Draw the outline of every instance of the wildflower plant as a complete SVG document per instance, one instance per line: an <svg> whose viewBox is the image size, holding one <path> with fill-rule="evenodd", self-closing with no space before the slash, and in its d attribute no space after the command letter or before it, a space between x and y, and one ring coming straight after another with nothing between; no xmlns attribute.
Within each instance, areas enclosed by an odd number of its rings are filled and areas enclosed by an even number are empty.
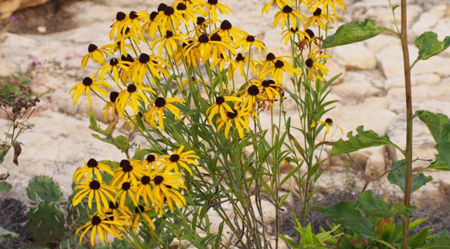
<svg viewBox="0 0 450 249"><path fill-rule="evenodd" d="M330 156L338 155L377 145L392 144L387 138L359 128L357 137L349 134L349 140L327 141L330 129L342 130L332 118L326 115L336 102L328 98L332 84L340 75L328 75L327 60L331 57L325 48L351 43L372 37L384 31L395 32L375 25L370 19L364 23L351 23L340 27L334 35L329 35L340 17L336 9L346 10L347 6L343 0L271 0L262 10L263 15L271 8L278 9L273 22L274 29L279 26L282 39L289 47L290 55L274 55L258 37L234 26L226 17L233 11L221 0L178 0L172 3L162 3L152 12L118 12L112 22L109 37L112 43L99 46L90 44L81 64L84 72L87 65L97 65L97 69L74 86L71 91L75 104L86 96L91 105L93 96L105 102L103 116L109 127L101 128L90 111L90 128L96 132L95 137L118 148L124 155L120 162L89 158L75 173L72 206L87 205L91 218L77 230L81 243L86 237L93 246L96 236L104 243L110 243L109 235L137 248L166 247L187 242L198 248L238 246L244 248L278 248L282 240L291 245L297 243L283 235L280 212L287 201L301 200L301 210L295 210L294 218L300 217L297 240L312 232L307 222L314 186L322 174L323 150L327 144L333 145ZM340 239L335 230L318 235L321 247L327 244L326 240ZM263 215L263 202L268 202L275 210L273 221ZM284 105L295 102L296 115L288 116ZM288 180L298 186L287 193L280 191ZM281 174L281 166L287 162L295 166L288 174ZM226 230L232 234L229 241L222 238ZM212 215L220 217L219 224L212 224ZM313 246L315 242L302 241L299 245ZM403 211L393 215L407 215L408 203ZM340 214L324 208L330 214Z"/></svg>

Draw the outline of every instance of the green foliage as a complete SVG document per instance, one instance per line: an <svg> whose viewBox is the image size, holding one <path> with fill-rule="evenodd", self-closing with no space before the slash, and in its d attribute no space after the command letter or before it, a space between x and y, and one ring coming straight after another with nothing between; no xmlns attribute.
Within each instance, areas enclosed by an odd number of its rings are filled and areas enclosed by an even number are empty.
<svg viewBox="0 0 450 249"><path fill-rule="evenodd" d="M5 181L0 181L0 193L4 194L9 193L12 187L12 185Z"/></svg>
<svg viewBox="0 0 450 249"><path fill-rule="evenodd" d="M129 143L128 138L122 135L120 135L115 138L112 137L112 134L115 128L116 123L112 122L105 130L100 128L94 116L93 110L89 109L88 113L90 122L89 129L90 129L102 135L104 135L104 137L99 136L101 135L96 134L92 134L92 136L99 140L113 145L117 147L122 152L126 152L129 147Z"/></svg>
<svg viewBox="0 0 450 249"><path fill-rule="evenodd" d="M1 227L0 228L0 243L4 242L6 239L7 238L14 239L18 237L19 236L15 233L7 230Z"/></svg>
<svg viewBox="0 0 450 249"><path fill-rule="evenodd" d="M392 171L390 173L389 171L388 179L390 183L399 186L403 192L405 191L405 187L406 167L405 160L401 160L393 163L391 166ZM430 176L426 176L422 173L418 174L420 175L413 175L412 189L412 193L416 191L421 187L425 185L434 179Z"/></svg>
<svg viewBox="0 0 450 249"><path fill-rule="evenodd" d="M37 202L40 201L57 203L60 202L62 194L59 185L55 182L49 177L43 176L39 176L32 179L29 183L27 190L27 194L30 200Z"/></svg>
<svg viewBox="0 0 450 249"><path fill-rule="evenodd" d="M403 215L410 214L410 210L413 208L408 208L401 203L397 203L390 205L384 201L374 197L372 191L368 190L363 193L359 195L357 202L360 206L360 209L364 211L368 215L375 217L393 217L397 215Z"/></svg>
<svg viewBox="0 0 450 249"><path fill-rule="evenodd" d="M331 151L330 156L335 156L352 152L367 148L384 145L390 145L397 146L393 142L392 143L387 135L380 136L371 130L365 131L363 126L359 126L356 130L357 130L357 134L355 137L351 131L347 134L348 140L339 139L333 146Z"/></svg>
<svg viewBox="0 0 450 249"><path fill-rule="evenodd" d="M420 120L426 124L433 137L436 142L436 148L438 152L436 156L436 160L428 167L432 169L450 170L450 119L446 115L439 113L434 113L427 111L421 110L416 112L416 116L418 116Z"/></svg>
<svg viewBox="0 0 450 249"><path fill-rule="evenodd" d="M0 95L4 97L6 101L10 103L13 101L10 97L10 94L19 92L20 90L20 86L23 85L29 85L31 82L30 75L34 69L33 67L29 67L25 72L21 72L9 75L10 76L0 76Z"/></svg>
<svg viewBox="0 0 450 249"><path fill-rule="evenodd" d="M363 22L351 22L343 25L339 27L335 34L327 37L324 42L322 46L324 48L328 48L345 45L362 41L372 38L378 35L383 32L390 30L384 27L377 26L375 21L371 19L367 19Z"/></svg>
<svg viewBox="0 0 450 249"><path fill-rule="evenodd" d="M281 234L278 235L284 242L293 248L306 248L325 249L327 248L328 242L332 240L336 236L330 235L340 226L336 226L333 230L319 233L320 234L313 234L311 223L309 223L307 227L303 228L297 219L295 228L300 234L301 238L300 243L298 243L291 239Z"/></svg>
<svg viewBox="0 0 450 249"><path fill-rule="evenodd" d="M428 240L427 240L426 244L418 248L419 249L449 249L450 247L450 238L448 237L434 237Z"/></svg>
<svg viewBox="0 0 450 249"><path fill-rule="evenodd" d="M419 50L419 54L417 60L427 60L430 58L439 54L445 50L450 46L450 36L447 36L443 41L439 41L438 39L438 35L436 33L432 32L429 31L424 33L417 38L414 43Z"/></svg>
<svg viewBox="0 0 450 249"><path fill-rule="evenodd" d="M60 239L64 235L65 229L65 221L64 216L61 211L52 204L42 203L37 206L32 208L31 208L27 215L27 222L26 226L32 238L38 243L43 245Z"/></svg>

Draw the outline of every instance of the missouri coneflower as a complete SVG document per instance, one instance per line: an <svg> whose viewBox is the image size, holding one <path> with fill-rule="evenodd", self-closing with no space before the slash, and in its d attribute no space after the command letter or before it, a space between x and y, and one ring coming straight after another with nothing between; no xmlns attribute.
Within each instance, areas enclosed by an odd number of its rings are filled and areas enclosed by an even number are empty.
<svg viewBox="0 0 450 249"><path fill-rule="evenodd" d="M90 44L88 47L88 54L87 54L82 58L81 65L83 72L85 71L85 68L89 59L90 59L93 61L102 65L106 63L105 62L106 52L103 50L99 48L94 44Z"/></svg>
<svg viewBox="0 0 450 249"><path fill-rule="evenodd" d="M111 60L110 58L110 63L102 66L97 70L96 74L100 73L100 81L104 81L105 75L111 73L115 83L118 84L119 82L120 76L119 72L120 70L128 72L129 68L130 67L132 63L130 62L121 60L116 58L112 58Z"/></svg>
<svg viewBox="0 0 450 249"><path fill-rule="evenodd" d="M120 32L123 28L126 18L128 18L126 13L119 11L118 13L117 11L116 17L114 20L113 25L112 23L111 28L109 34L109 38L112 40L115 34Z"/></svg>
<svg viewBox="0 0 450 249"><path fill-rule="evenodd" d="M85 176L87 180L92 180L94 175L100 182L102 182L102 175L100 171L101 170L111 175L115 174L114 173L108 165L99 162L93 158L92 158L87 161L87 162L83 160L84 166L77 169L74 174L73 177L74 182L77 183Z"/></svg>
<svg viewBox="0 0 450 249"><path fill-rule="evenodd" d="M132 215L130 211L126 205L121 206L118 202L110 201L109 204L108 208L106 209L105 214L113 215L115 217L129 217Z"/></svg>
<svg viewBox="0 0 450 249"><path fill-rule="evenodd" d="M126 181L119 184L114 202L119 202L120 207L121 206L125 206L125 202L127 199L129 196L135 206L139 205L138 204L135 197L135 192L137 189L137 187L130 182L128 181Z"/></svg>
<svg viewBox="0 0 450 249"><path fill-rule="evenodd" d="M305 16L302 14L298 12L290 6L289 5L285 5L275 16L273 23L273 25L275 28L280 21L281 21L281 27L283 30L286 26L288 28L292 27L296 27L298 26L297 19L301 21L300 22L304 23L305 21ZM288 27L288 19L290 23L290 27Z"/></svg>
<svg viewBox="0 0 450 249"><path fill-rule="evenodd" d="M270 2L265 5L262 10L262 14L266 13L266 15L269 11L270 7L272 7L275 3L280 9L284 8L282 7L289 3L289 1L287 0L270 0Z"/></svg>
<svg viewBox="0 0 450 249"><path fill-rule="evenodd" d="M335 124L333 120L330 118L328 118L323 121L321 121L313 122L311 125L312 128L316 127L317 124L320 124L325 126L326 130L326 134L328 134L330 132L330 128L333 126L337 126L340 130L342 134L343 132L343 131L342 127L337 124Z"/></svg>
<svg viewBox="0 0 450 249"><path fill-rule="evenodd" d="M164 37L159 38L153 41L152 46L151 45L152 49L153 50L155 46L160 42L158 52L160 56L162 53L162 49L164 49L165 48L169 56L172 57L174 53L178 48L177 41L182 42L186 42L186 40L181 37L181 36L174 33L173 31L167 30Z"/></svg>
<svg viewBox="0 0 450 249"><path fill-rule="evenodd" d="M212 34L214 34L216 33L222 36L222 37L226 37L231 38L235 40L238 40L248 36L247 32L244 31L233 26L228 20L223 20L219 28L213 31Z"/></svg>
<svg viewBox="0 0 450 249"><path fill-rule="evenodd" d="M235 68L237 68L238 67L236 62L231 58L222 54L221 54L217 57L213 58L212 63L211 61L210 69L214 69L217 65L219 67L219 71L222 72L223 72L227 63L232 64L231 66Z"/></svg>
<svg viewBox="0 0 450 249"><path fill-rule="evenodd" d="M177 98L170 98L158 97L151 102L150 101L148 112L145 114L145 118L147 122L149 122L152 127L156 129L157 127L155 120L157 116L158 118L158 124L161 129L164 130L164 120L163 118L165 109L167 108L178 120L181 120L180 111L176 106L171 103L181 103L185 101Z"/></svg>
<svg viewBox="0 0 450 249"><path fill-rule="evenodd" d="M124 118L124 115L125 109L127 105L131 106L131 107L136 114L139 112L138 103L138 101L143 101L141 102L147 103L149 102L146 95L142 92L145 91L149 92L155 94L157 93L153 90L153 89L145 87L132 84L129 84L127 87L120 92L118 97L116 101L117 103L117 109L120 115Z"/></svg>
<svg viewBox="0 0 450 249"><path fill-rule="evenodd" d="M217 17L218 13L216 12L220 12L222 14L228 15L230 11L231 12L232 12L231 8L221 3L219 3L219 0L207 0L207 2L202 4L205 6L206 6L205 14L206 14L210 13L212 16L212 22L214 25L217 21Z"/></svg>
<svg viewBox="0 0 450 249"><path fill-rule="evenodd" d="M139 203L141 197L143 198L144 202L147 206L151 205L151 203L156 203L156 201L153 195L151 181L151 177L147 174L141 177L139 186L138 187L135 193L135 198L134 202Z"/></svg>
<svg viewBox="0 0 450 249"><path fill-rule="evenodd" d="M152 180L153 184L152 191L152 195L156 203L155 211L158 212L159 211L162 215L164 208L166 202L169 208L172 213L174 210L174 202L179 208L183 207L186 203L184 196L179 192L183 189L187 190L186 186L185 188L183 177L181 173L173 173L166 169L164 172L157 172L152 175Z"/></svg>
<svg viewBox="0 0 450 249"><path fill-rule="evenodd" d="M135 59L132 65L131 64L130 72L134 80L137 85L142 85L143 79L146 74L150 71L152 78L161 79L161 72L168 78L170 78L170 74L168 70L163 67L168 66L167 62L159 56L153 55L149 55L143 52L136 61Z"/></svg>
<svg viewBox="0 0 450 249"><path fill-rule="evenodd" d="M131 34L138 36L142 39L144 38L141 32L142 28L141 25L141 21L144 21L148 19L149 14L143 11L135 12L137 11L130 11L130 12L123 22L123 27L129 27ZM122 29L122 32L125 32L125 29Z"/></svg>
<svg viewBox="0 0 450 249"><path fill-rule="evenodd" d="M135 186L139 185L138 184L139 179L145 174L145 169L142 165L140 160L134 160L136 159L128 160L125 159L120 162L120 167L115 170L113 179L112 179L110 184L113 186L119 186L124 182L130 182Z"/></svg>
<svg viewBox="0 0 450 249"><path fill-rule="evenodd" d="M226 119L227 117L227 112L232 112L232 108L226 103L232 101L237 102L241 102L242 100L241 98L233 96L220 96L216 97L215 103L206 110L206 115L208 115L208 120L211 125L214 117L218 112L222 119Z"/></svg>
<svg viewBox="0 0 450 249"><path fill-rule="evenodd" d="M226 139L229 139L229 134L231 127L231 125L235 125L234 126L238 132L240 138L243 139L244 137L244 128L248 132L250 132L249 125L249 118L251 115L250 113L243 109L233 109L232 112L227 112L227 118L223 120L220 116L217 121L218 126L217 130L219 133L224 126L225 126L225 135Z"/></svg>
<svg viewBox="0 0 450 249"><path fill-rule="evenodd" d="M326 30L326 24L330 23L330 22L334 23L338 23L337 18L341 18L339 15L331 14L324 13L321 8L317 8L313 13L313 15L308 18L306 24L306 26L310 26L312 24L313 28L314 27L318 25L322 30Z"/></svg>
<svg viewBox="0 0 450 249"><path fill-rule="evenodd" d="M108 243L108 238L106 237L110 234L121 240L123 239L121 235L115 230L111 229L110 225L118 228L127 225L125 221L117 219L111 220L106 217L106 215L100 212L98 212L91 216L91 220L81 227L76 230L75 234L77 235L80 231L84 230L80 236L79 244L80 242L80 245L84 237L88 231L91 231L90 238L90 243L94 248L96 235L98 234L100 239L103 243Z"/></svg>
<svg viewBox="0 0 450 249"><path fill-rule="evenodd" d="M159 28L160 28L162 32L166 32L166 30L176 30L180 24L181 20L185 19L183 16L176 12L174 7L170 6L166 6L162 12L161 10L155 19L155 21L159 24Z"/></svg>
<svg viewBox="0 0 450 249"><path fill-rule="evenodd" d="M262 50L266 50L265 44L260 40L256 39L256 37L251 35L249 35L243 38L239 41L234 44L235 48L242 47L242 51L247 51L253 46L257 48L260 53L262 53Z"/></svg>
<svg viewBox="0 0 450 249"><path fill-rule="evenodd" d="M271 75L277 84L282 84L283 80L283 75L285 72L292 76L293 78L294 74L300 75L301 74L301 70L293 67L290 63L285 60L281 59L278 60L276 60L274 64L269 67L264 71L261 72L261 74L260 78L266 78L266 76Z"/></svg>
<svg viewBox="0 0 450 249"><path fill-rule="evenodd" d="M86 93L86 95L88 99L90 105L92 105L91 91L93 91L98 94L100 94L106 97L108 97L108 93L99 86L101 86L107 89L111 89L111 86L106 82L101 81L97 78L95 78L93 74L91 77L85 77L82 81L75 84L70 90L72 99L74 99L74 105L76 105L78 101L78 100L83 93Z"/></svg>
<svg viewBox="0 0 450 249"><path fill-rule="evenodd" d="M132 225L133 231L134 232L136 233L139 227L140 222L142 219L147 222L151 229L156 230L156 227L150 216L146 213L152 210L154 210L148 206L137 205L139 206L135 207L135 211L132 219L133 221Z"/></svg>
<svg viewBox="0 0 450 249"><path fill-rule="evenodd" d="M260 65L260 61L245 56L241 53L238 53L235 59L236 63L232 64L228 67L228 77L230 80L233 76L233 74L236 70L240 70L239 71L242 76L246 75L248 68L252 69L253 73L256 74L258 73L258 66Z"/></svg>
<svg viewBox="0 0 450 249"><path fill-rule="evenodd" d="M251 113L254 109L256 102L262 98L261 91L262 87L260 83L260 82L253 80L254 81L250 81L250 83L247 87L243 92L243 94L241 97L243 100L242 104L242 108L244 108Z"/></svg>
<svg viewBox="0 0 450 249"><path fill-rule="evenodd" d="M276 84L274 80L268 79L270 80L262 80L264 81L260 82L260 86L262 87L261 91L264 97L264 98L268 98L270 100L274 100L276 96L280 101L282 97L281 95L284 90L281 84Z"/></svg>
<svg viewBox="0 0 450 249"><path fill-rule="evenodd" d="M110 111L114 119L118 118L117 117L117 110L116 101L120 93L113 91L110 94L109 99L110 99L105 105L103 108L104 112L104 118L105 122L108 122L108 115Z"/></svg>
<svg viewBox="0 0 450 249"><path fill-rule="evenodd" d="M303 40L307 37L307 33L305 31L301 30L296 27L291 27L291 28L282 32L282 38L280 39L284 40L285 44L287 45L291 39L291 37L293 37L292 41L299 41Z"/></svg>
<svg viewBox="0 0 450 249"><path fill-rule="evenodd" d="M228 53L230 53L236 56L236 52L234 47L229 44L232 44L233 42L229 37L225 37L223 38L217 33L210 35L211 51L211 56L213 59L217 58L221 56L228 57Z"/></svg>
<svg viewBox="0 0 450 249"><path fill-rule="evenodd" d="M189 164L191 164L197 166L198 162L194 159L200 159L195 153L194 151L187 151L183 152L185 146L181 146L178 150L172 151L174 152L170 155L164 155L161 157L163 161L162 162L166 167L165 171L169 171L173 169L176 171L174 172L179 172L179 168L182 167L187 170L191 175L193 173L188 165Z"/></svg>
<svg viewBox="0 0 450 249"><path fill-rule="evenodd" d="M328 73L328 68L319 60L326 60L326 59L331 57L331 55L323 55L321 51L316 47L314 48L313 48L309 54L308 58L305 62L305 64L307 68L309 78L312 79L316 78L320 80L320 81L324 81L324 79L322 75L327 75Z"/></svg>
<svg viewBox="0 0 450 249"><path fill-rule="evenodd" d="M264 71L269 67L272 65L274 65L276 61L282 59L284 60L284 58L289 58L289 56L274 56L276 55L270 52L268 53L267 54L265 59L261 64L260 71Z"/></svg>
<svg viewBox="0 0 450 249"><path fill-rule="evenodd" d="M113 201L114 199L112 195L115 191L114 189L98 179L96 180L87 180L80 182L75 186L74 191L79 190L75 195L72 201L72 206L76 206L88 195L88 206L91 210L92 206L92 201L95 197L95 199L97 210L102 210L102 205L107 209L109 201Z"/></svg>
<svg viewBox="0 0 450 249"><path fill-rule="evenodd" d="M193 40L188 38L187 42L183 43L180 49L178 49L175 55L175 60L178 64L182 64L183 60L183 58L186 59L187 65L190 67L196 67L200 64L200 60L201 56L199 50L195 47L191 47L192 43L193 45ZM188 52L187 49L190 48Z"/></svg>
<svg viewBox="0 0 450 249"><path fill-rule="evenodd" d="M132 44L127 44L128 40L132 40L134 43L139 44L140 44L142 37L138 37L136 34L132 33L130 27L125 27L124 26L123 31L119 32L114 43L119 45L120 49L120 51L123 55L127 56L128 54L127 48L130 49L130 48L133 49L134 48L130 45Z"/></svg>
<svg viewBox="0 0 450 249"><path fill-rule="evenodd" d="M158 12L154 11L152 12L151 12L146 21L142 27L142 31L147 31L150 38L152 40L154 39L155 35L158 30L159 25L157 21L155 20L158 15Z"/></svg>
<svg viewBox="0 0 450 249"><path fill-rule="evenodd" d="M311 12L317 11L315 10L321 6L322 6L322 9L326 10L329 6L334 13L336 13L336 5L342 10L344 11L347 7L347 5L344 0L318 0L314 2L316 3L311 4L309 8Z"/></svg>

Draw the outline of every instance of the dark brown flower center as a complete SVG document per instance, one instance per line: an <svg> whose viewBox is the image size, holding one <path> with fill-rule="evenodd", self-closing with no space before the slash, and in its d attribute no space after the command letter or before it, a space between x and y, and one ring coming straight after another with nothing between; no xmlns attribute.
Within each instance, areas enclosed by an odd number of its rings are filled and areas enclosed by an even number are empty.
<svg viewBox="0 0 450 249"><path fill-rule="evenodd" d="M187 6L183 3L179 3L176 8L177 10L182 11L186 10L187 8Z"/></svg>
<svg viewBox="0 0 450 249"><path fill-rule="evenodd" d="M249 87L247 91L249 95L253 96L257 96L260 92L258 87L255 85L253 85Z"/></svg>
<svg viewBox="0 0 450 249"><path fill-rule="evenodd" d="M148 185L149 184L151 180L149 176L143 176L141 179L141 183L144 185Z"/></svg>
<svg viewBox="0 0 450 249"><path fill-rule="evenodd" d="M166 33L166 38L170 38L174 36L172 35L174 35L172 31L167 30Z"/></svg>
<svg viewBox="0 0 450 249"><path fill-rule="evenodd" d="M239 52L236 58L236 61L241 62L239 61L244 61L245 59L245 57L240 53Z"/></svg>
<svg viewBox="0 0 450 249"><path fill-rule="evenodd" d="M112 66L116 66L119 62L116 58L112 58L110 61L110 65Z"/></svg>
<svg viewBox="0 0 450 249"><path fill-rule="evenodd" d="M251 35L249 35L248 37L247 35L246 41L249 42L255 42L255 37Z"/></svg>
<svg viewBox="0 0 450 249"><path fill-rule="evenodd" d="M328 125L332 125L333 124L333 120L331 118L327 118L325 121Z"/></svg>
<svg viewBox="0 0 450 249"><path fill-rule="evenodd" d="M154 11L150 14L150 20L153 21L154 21L158 14L158 12Z"/></svg>
<svg viewBox="0 0 450 249"><path fill-rule="evenodd" d="M230 30L232 28L232 24L227 20L225 20L221 23L220 28L220 29L225 30Z"/></svg>
<svg viewBox="0 0 450 249"><path fill-rule="evenodd" d="M110 101L112 102L116 102L117 98L118 98L119 94L118 92L112 91L110 94Z"/></svg>
<svg viewBox="0 0 450 249"><path fill-rule="evenodd" d="M100 189L101 185L100 182L96 181L98 180L94 180L89 183L89 188L92 190L96 190Z"/></svg>
<svg viewBox="0 0 450 249"><path fill-rule="evenodd" d="M92 158L88 160L87 165L89 168L94 168L98 166L98 162L93 158Z"/></svg>
<svg viewBox="0 0 450 249"><path fill-rule="evenodd" d="M269 87L273 84L276 83L272 80L266 80L262 81L262 86L265 87Z"/></svg>
<svg viewBox="0 0 450 249"><path fill-rule="evenodd" d="M306 29L305 31L311 39L315 37L315 35L313 31L309 29Z"/></svg>
<svg viewBox="0 0 450 249"><path fill-rule="evenodd" d="M212 35L210 40L213 41L215 41L220 42L221 40L221 36L218 34L216 33Z"/></svg>
<svg viewBox="0 0 450 249"><path fill-rule="evenodd" d="M126 14L123 12L117 12L116 16L116 20L121 21L122 21L126 18Z"/></svg>
<svg viewBox="0 0 450 249"><path fill-rule="evenodd" d="M145 208L141 205L138 205L135 209L135 213L138 214L145 212Z"/></svg>
<svg viewBox="0 0 450 249"><path fill-rule="evenodd" d="M122 183L121 189L125 191L127 191L131 188L131 184L129 182L126 182Z"/></svg>
<svg viewBox="0 0 450 249"><path fill-rule="evenodd" d="M295 33L299 31L299 29L297 27L295 28L292 27L290 30L292 33Z"/></svg>
<svg viewBox="0 0 450 249"><path fill-rule="evenodd" d="M102 221L102 220L98 215L97 217L96 215L92 217L91 224L95 226L99 225Z"/></svg>
<svg viewBox="0 0 450 249"><path fill-rule="evenodd" d="M164 10L164 14L167 16L172 16L170 15L174 14L175 11L173 7L169 6L167 6Z"/></svg>
<svg viewBox="0 0 450 249"><path fill-rule="evenodd" d="M120 167L122 168L123 172L127 173L132 171L133 170L133 166L131 166L131 163L127 160L122 160L120 163Z"/></svg>
<svg viewBox="0 0 450 249"><path fill-rule="evenodd" d="M159 11L157 12L164 11L167 6L166 4L162 3L160 4L159 5L157 9Z"/></svg>
<svg viewBox="0 0 450 249"><path fill-rule="evenodd" d="M219 105L223 104L225 102L225 98L221 96L217 97L216 98L216 104Z"/></svg>
<svg viewBox="0 0 450 249"><path fill-rule="evenodd" d="M149 154L146 158L146 160L150 163L155 161L156 159L156 158L153 154Z"/></svg>
<svg viewBox="0 0 450 249"><path fill-rule="evenodd" d="M123 61L132 62L130 63L134 62L134 58L129 54L126 56L122 55L121 58L122 62Z"/></svg>
<svg viewBox="0 0 450 249"><path fill-rule="evenodd" d="M177 154L172 154L170 157L170 161L174 163L179 161L180 160L180 156Z"/></svg>
<svg viewBox="0 0 450 249"><path fill-rule="evenodd" d="M90 44L88 47L88 52L91 53L97 50L99 48L94 44Z"/></svg>
<svg viewBox="0 0 450 249"><path fill-rule="evenodd" d="M197 21L196 24L200 26L201 25L206 21L204 17L197 17Z"/></svg>
<svg viewBox="0 0 450 249"><path fill-rule="evenodd" d="M202 34L198 39L199 42L202 43L208 43L209 41L208 35L204 34Z"/></svg>
<svg viewBox="0 0 450 249"><path fill-rule="evenodd" d="M93 80L89 77L85 77L82 82L84 86L89 87L91 84L92 86Z"/></svg>
<svg viewBox="0 0 450 249"><path fill-rule="evenodd" d="M153 180L155 184L155 185L159 185L164 181L164 177L159 175L157 176L153 179Z"/></svg>
<svg viewBox="0 0 450 249"><path fill-rule="evenodd" d="M135 20L138 16L136 11L131 11L129 14L129 18L133 20L134 18Z"/></svg>
<svg viewBox="0 0 450 249"><path fill-rule="evenodd" d="M275 64L275 68L280 69L278 68L283 68L284 66L284 65L283 61L279 60L277 60Z"/></svg>
<svg viewBox="0 0 450 249"><path fill-rule="evenodd" d="M142 53L139 57L139 62L143 64L149 62L150 60L150 56L148 54L144 53Z"/></svg>
<svg viewBox="0 0 450 249"><path fill-rule="evenodd" d="M231 119L232 119L236 118L238 114L237 110L233 109L233 112L227 112L227 117Z"/></svg>
<svg viewBox="0 0 450 249"><path fill-rule="evenodd" d="M321 8L317 8L314 12L313 15L315 16L319 16L323 13L322 12Z"/></svg>
<svg viewBox="0 0 450 249"><path fill-rule="evenodd" d="M113 203L115 202L110 201L108 206L109 206L110 209L114 210L118 208L119 207L118 203Z"/></svg>
<svg viewBox="0 0 450 249"><path fill-rule="evenodd" d="M313 67L313 63L314 63L313 59L309 58L308 58L305 63L308 68L309 68Z"/></svg>
<svg viewBox="0 0 450 249"><path fill-rule="evenodd" d="M268 53L266 57L267 62L268 61L272 61L275 60L276 56L272 53Z"/></svg>
<svg viewBox="0 0 450 249"><path fill-rule="evenodd" d="M218 2L218 0L208 0L208 3L212 5L216 5Z"/></svg>
<svg viewBox="0 0 450 249"><path fill-rule="evenodd" d="M166 105L166 101L163 97L159 97L157 98L156 98L155 102L155 106L159 108L164 107Z"/></svg>
<svg viewBox="0 0 450 249"><path fill-rule="evenodd" d="M137 91L137 87L133 84L131 84L127 86L127 90L129 93L133 93Z"/></svg>
<svg viewBox="0 0 450 249"><path fill-rule="evenodd" d="M285 6L284 6L282 10L284 14L285 13L288 14L292 13L293 10L292 7L291 7L287 5Z"/></svg>

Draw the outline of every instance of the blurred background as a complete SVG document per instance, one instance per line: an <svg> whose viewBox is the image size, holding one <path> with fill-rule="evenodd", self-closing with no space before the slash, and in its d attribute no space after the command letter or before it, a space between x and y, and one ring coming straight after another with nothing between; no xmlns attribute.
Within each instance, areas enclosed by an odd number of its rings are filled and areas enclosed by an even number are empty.
<svg viewBox="0 0 450 249"><path fill-rule="evenodd" d="M94 71L93 67L87 69L86 75L82 73L80 65L90 43L101 45L109 43L108 36L109 28L118 11L155 11L161 0L0 0L0 92L5 93L9 86L25 81L41 101L30 121L35 124L34 128L22 136L23 147L19 166L13 165L11 152L0 167L0 174L10 173L9 181L14 187L6 197L22 198L29 180L38 175L48 175L58 181L66 198L71 191L71 180L73 171L82 164L82 159L96 158L102 160L122 160L118 150L92 138L87 117L88 104L83 97L80 105L74 106L69 94L72 85ZM345 130L343 135L361 125L380 134L387 133L394 142L403 145L405 130L405 112L401 52L400 42L394 36L383 34L376 38L359 44L344 46L329 51L333 56L327 65L330 69L329 77L342 73L341 78L335 83L331 98L339 100L337 108L328 115ZM450 49L440 55L419 63L414 69L412 81L413 85L414 108L440 112L450 115ZM289 50L280 40L280 30L272 28L271 24L276 10L272 9L268 15L261 16L261 9L268 1L260 0L222 0L236 12L227 17L234 25L254 35L265 42L269 52L279 55L289 54ZM439 40L450 34L450 1L417 1L410 1L409 16L411 51L412 61L417 57L417 50L413 44L414 39L425 31L431 30L439 34ZM376 19L379 25L394 28L392 15L387 0L348 0L349 9L342 16L341 22L362 21L366 17ZM336 158L327 163L327 173L318 185L319 189L338 188L348 184L348 179L356 180L363 176L358 167L344 158ZM450 174L439 172L439 174L430 173L434 178L433 182L415 193L415 200L428 200L417 204L434 202L436 206L447 205L450 194ZM362 165L367 174L382 172L389 166L389 152L383 147L355 153L354 157L358 164ZM435 153L433 140L425 126L417 122L415 126L415 156L425 159L433 159ZM93 109L97 117L102 117L102 103L94 101ZM343 136L339 130L334 129L331 139L336 140ZM0 129L6 131L8 123L7 119L0 119ZM427 162L416 162L415 167L425 166Z"/></svg>

